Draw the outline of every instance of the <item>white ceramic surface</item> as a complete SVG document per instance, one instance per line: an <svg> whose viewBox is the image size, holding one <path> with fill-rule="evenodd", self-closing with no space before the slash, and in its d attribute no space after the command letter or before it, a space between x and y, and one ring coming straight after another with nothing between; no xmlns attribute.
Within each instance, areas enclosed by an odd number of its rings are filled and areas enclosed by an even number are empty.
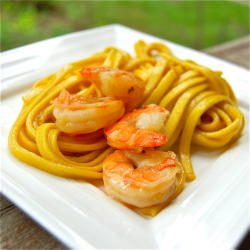
<svg viewBox="0 0 250 250"><path fill-rule="evenodd" d="M2 192L18 206L69 247L75 249L91 248L164 249L233 249L239 242L249 226L249 130L249 77L248 72L244 69L201 53L119 25L111 25L90 30L83 31L36 43L2 53L1 58L1 92L2 96L1 113L1 158L2 162L1 185ZM108 46L116 46L133 53L133 45L139 38L149 42L158 40L167 43L178 57L191 59L214 69L223 71L225 77L231 84L239 100L240 109L245 113L246 123L242 138L225 152L207 152L201 149L194 152L192 158L197 178L194 182L188 183L185 189L175 201L158 215L152 219L144 218L117 202L108 197L100 190L87 182L71 180L53 176L29 166L15 159L8 150L7 139L8 133L22 106L21 96L29 89L34 81L45 76L68 63L90 55Z"/></svg>

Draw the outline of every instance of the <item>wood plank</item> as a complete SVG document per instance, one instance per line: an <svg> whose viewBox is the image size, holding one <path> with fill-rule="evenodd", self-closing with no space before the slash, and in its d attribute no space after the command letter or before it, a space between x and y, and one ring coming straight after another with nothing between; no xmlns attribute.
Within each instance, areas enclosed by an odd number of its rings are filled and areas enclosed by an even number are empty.
<svg viewBox="0 0 250 250"><path fill-rule="evenodd" d="M0 235L1 239L0 243L1 249L37 249L51 249L64 250L69 249L61 243L47 232L40 226L9 201L5 197L1 195L0 197L1 211L0 209L1 223L1 230Z"/></svg>
<svg viewBox="0 0 250 250"><path fill-rule="evenodd" d="M250 69L250 36L246 36L248 37L241 38L234 41L215 46L216 47L209 48L203 51L206 53L222 59L233 63L240 66Z"/></svg>

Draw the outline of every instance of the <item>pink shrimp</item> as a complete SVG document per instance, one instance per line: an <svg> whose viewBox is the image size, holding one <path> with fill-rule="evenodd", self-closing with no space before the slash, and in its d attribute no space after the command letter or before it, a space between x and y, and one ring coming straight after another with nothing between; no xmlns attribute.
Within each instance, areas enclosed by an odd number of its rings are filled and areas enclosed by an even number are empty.
<svg viewBox="0 0 250 250"><path fill-rule="evenodd" d="M109 145L118 149L136 149L141 150L144 148L151 148L160 146L166 143L167 139L164 133L164 123L169 113L165 108L152 104L140 109L136 109L122 117L118 122L111 126L104 129L104 131L107 137L107 141Z"/></svg>
<svg viewBox="0 0 250 250"><path fill-rule="evenodd" d="M98 86L104 96L110 96L115 99L123 101L127 110L130 110L135 107L139 104L143 97L144 89L144 82L137 76L130 72L114 68L105 67L101 66L97 66L93 67L82 68L81 74L87 79Z"/></svg>
<svg viewBox="0 0 250 250"><path fill-rule="evenodd" d="M112 124L118 120L124 113L125 110L123 102L119 100L115 100L109 97L95 98L97 97L89 97L77 95L71 95L67 90L62 90L61 92L54 102L55 107L54 108L53 113L56 119L56 124L58 128L62 131L66 133L77 134L84 134L96 131Z"/></svg>
<svg viewBox="0 0 250 250"><path fill-rule="evenodd" d="M177 163L175 154L171 151L167 152L156 150L146 150L141 152L122 150L116 150L113 154L109 155L103 162L103 179L106 192L112 197L125 203L142 208L162 203L167 201L172 198L177 189L179 175L181 171L181 169Z"/></svg>

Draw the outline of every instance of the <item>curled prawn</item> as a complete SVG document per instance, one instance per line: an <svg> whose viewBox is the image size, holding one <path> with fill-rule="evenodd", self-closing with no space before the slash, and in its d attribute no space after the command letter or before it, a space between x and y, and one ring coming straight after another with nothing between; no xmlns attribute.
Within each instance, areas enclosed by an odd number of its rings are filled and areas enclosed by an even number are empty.
<svg viewBox="0 0 250 250"><path fill-rule="evenodd" d="M147 150L142 152L125 150L117 150L106 158L103 163L103 179L106 192L112 197L118 200L131 205L141 208L159 204L169 201L175 195L179 181L178 179L182 171L180 167L177 163L175 154L170 151L166 152L157 150Z"/></svg>
<svg viewBox="0 0 250 250"><path fill-rule="evenodd" d="M81 73L86 79L90 81L94 84L100 89L104 96L110 96L115 99L123 101L127 110L130 110L135 107L139 104L143 97L144 89L144 82L137 76L130 72L114 68L99 66L94 66L92 67L87 67L82 69Z"/></svg>
<svg viewBox="0 0 250 250"><path fill-rule="evenodd" d="M93 132L103 128L112 124L116 121L124 114L125 110L123 102L119 100L115 100L109 97L104 97L100 98L94 97L89 97L77 95L71 95L67 90L62 90L58 97L55 99L54 104L53 114L56 119L56 126L63 132L73 134L84 134Z"/></svg>
<svg viewBox="0 0 250 250"><path fill-rule="evenodd" d="M111 126L104 129L104 131L107 137L107 141L109 145L118 149L134 149L141 150L144 148L151 148L160 146L166 143L167 139L164 133L164 125L166 120L169 113L165 108L158 106L154 104L152 104L140 109L136 109L122 117L119 121Z"/></svg>

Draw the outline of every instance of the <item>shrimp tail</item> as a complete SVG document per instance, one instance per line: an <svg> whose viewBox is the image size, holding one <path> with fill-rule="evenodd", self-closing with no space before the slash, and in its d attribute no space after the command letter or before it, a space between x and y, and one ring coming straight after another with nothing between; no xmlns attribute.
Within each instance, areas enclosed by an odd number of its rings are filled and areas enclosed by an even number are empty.
<svg viewBox="0 0 250 250"><path fill-rule="evenodd" d="M105 72L111 71L111 68L102 66L93 66L91 67L87 67L82 69L81 72L82 76L83 76L88 80L92 82L92 81L96 83L99 83L98 86L100 83L99 84L100 80L100 73Z"/></svg>

